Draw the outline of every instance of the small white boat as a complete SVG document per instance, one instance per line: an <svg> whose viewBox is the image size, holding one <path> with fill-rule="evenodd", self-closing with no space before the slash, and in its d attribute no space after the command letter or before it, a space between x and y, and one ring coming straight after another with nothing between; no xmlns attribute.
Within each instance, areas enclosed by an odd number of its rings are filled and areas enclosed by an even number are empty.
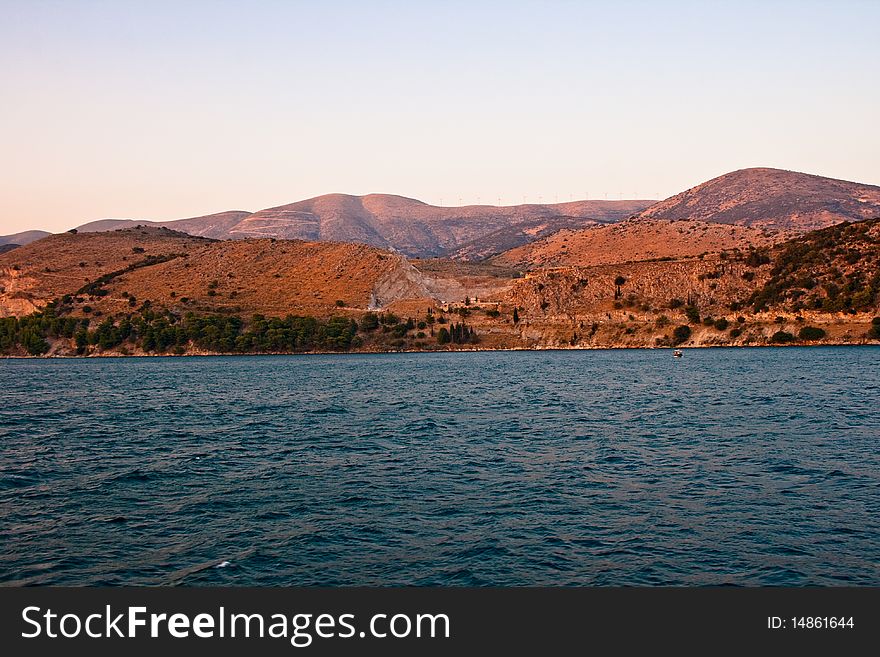
<svg viewBox="0 0 880 657"><path fill-rule="evenodd" d="M677 349L676 348L673 352L673 356L676 358L680 358L683 356L683 352L681 350Z"/></svg>

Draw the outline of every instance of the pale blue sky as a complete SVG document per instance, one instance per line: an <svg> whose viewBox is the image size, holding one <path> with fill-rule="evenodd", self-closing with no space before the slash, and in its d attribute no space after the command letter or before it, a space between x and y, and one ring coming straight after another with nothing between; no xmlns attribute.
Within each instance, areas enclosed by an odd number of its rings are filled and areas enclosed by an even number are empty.
<svg viewBox="0 0 880 657"><path fill-rule="evenodd" d="M38 227L56 231L101 217L172 219L228 209L254 210L329 192L402 194L435 203L513 203L593 198L664 197L724 172L750 166L775 166L880 185L880 37L880 1L848 2L318 2L0 1L0 148L2 152L0 234Z"/></svg>

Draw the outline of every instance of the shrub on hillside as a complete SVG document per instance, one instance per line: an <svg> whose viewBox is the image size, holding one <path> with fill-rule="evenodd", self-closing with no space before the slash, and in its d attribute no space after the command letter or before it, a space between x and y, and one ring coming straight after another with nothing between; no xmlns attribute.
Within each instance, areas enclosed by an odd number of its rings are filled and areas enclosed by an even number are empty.
<svg viewBox="0 0 880 657"><path fill-rule="evenodd" d="M794 342L796 338L794 335L788 332L780 330L776 332L771 336L770 341L774 343L780 344Z"/></svg>
<svg viewBox="0 0 880 657"><path fill-rule="evenodd" d="M684 342L690 338L692 333L690 327L686 325L680 325L675 328L673 332L673 344L680 344Z"/></svg>
<svg viewBox="0 0 880 657"><path fill-rule="evenodd" d="M826 336L826 331L818 327L804 326L799 330L798 337L802 340L806 340L810 341L815 340L820 340Z"/></svg>
<svg viewBox="0 0 880 657"><path fill-rule="evenodd" d="M367 331L372 331L378 328L379 324L379 319L376 313L369 312L365 313L361 319L360 326L362 330Z"/></svg>

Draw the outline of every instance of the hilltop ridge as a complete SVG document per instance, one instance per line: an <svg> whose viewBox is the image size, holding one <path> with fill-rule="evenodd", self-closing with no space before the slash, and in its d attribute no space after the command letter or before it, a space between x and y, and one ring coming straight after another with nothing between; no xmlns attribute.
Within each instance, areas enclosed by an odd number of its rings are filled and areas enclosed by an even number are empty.
<svg viewBox="0 0 880 657"><path fill-rule="evenodd" d="M463 259L479 259L525 243L559 229L618 221L648 207L653 201L578 201L550 204L528 204L509 206L476 205L466 206L434 206L412 198L388 194L370 194L363 196L328 194L254 212L236 210L165 222L109 219L90 222L77 227L79 231L92 232L144 225L169 228L193 235L221 239L271 238L319 241L355 242L398 251L409 257L455 257Z"/></svg>
<svg viewBox="0 0 880 657"><path fill-rule="evenodd" d="M779 230L806 231L821 228L844 221L859 221L880 215L880 187L810 174L771 168L758 167L738 170L719 176L657 203L636 215L639 220L662 219L681 221L698 220Z"/></svg>

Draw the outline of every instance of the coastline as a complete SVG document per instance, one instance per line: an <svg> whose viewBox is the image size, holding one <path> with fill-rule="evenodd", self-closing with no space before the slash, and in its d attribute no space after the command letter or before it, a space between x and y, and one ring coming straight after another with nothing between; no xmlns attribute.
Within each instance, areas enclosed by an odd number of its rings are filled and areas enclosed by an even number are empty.
<svg viewBox="0 0 880 657"><path fill-rule="evenodd" d="M0 355L0 360L86 360L101 359L174 358L249 357L292 356L326 356L409 354L429 354L495 352L522 352L605 351L640 350L651 351L698 350L720 349L724 350L747 349L775 349L837 347L880 347L880 340L868 341L858 342L830 341L778 344L709 344L679 345L675 347L638 345L568 346L500 347L483 347L455 349L430 349L364 350L326 351L267 352L257 352L251 353L195 351L181 354L163 353L94 353L86 355L67 354L27 355Z"/></svg>

